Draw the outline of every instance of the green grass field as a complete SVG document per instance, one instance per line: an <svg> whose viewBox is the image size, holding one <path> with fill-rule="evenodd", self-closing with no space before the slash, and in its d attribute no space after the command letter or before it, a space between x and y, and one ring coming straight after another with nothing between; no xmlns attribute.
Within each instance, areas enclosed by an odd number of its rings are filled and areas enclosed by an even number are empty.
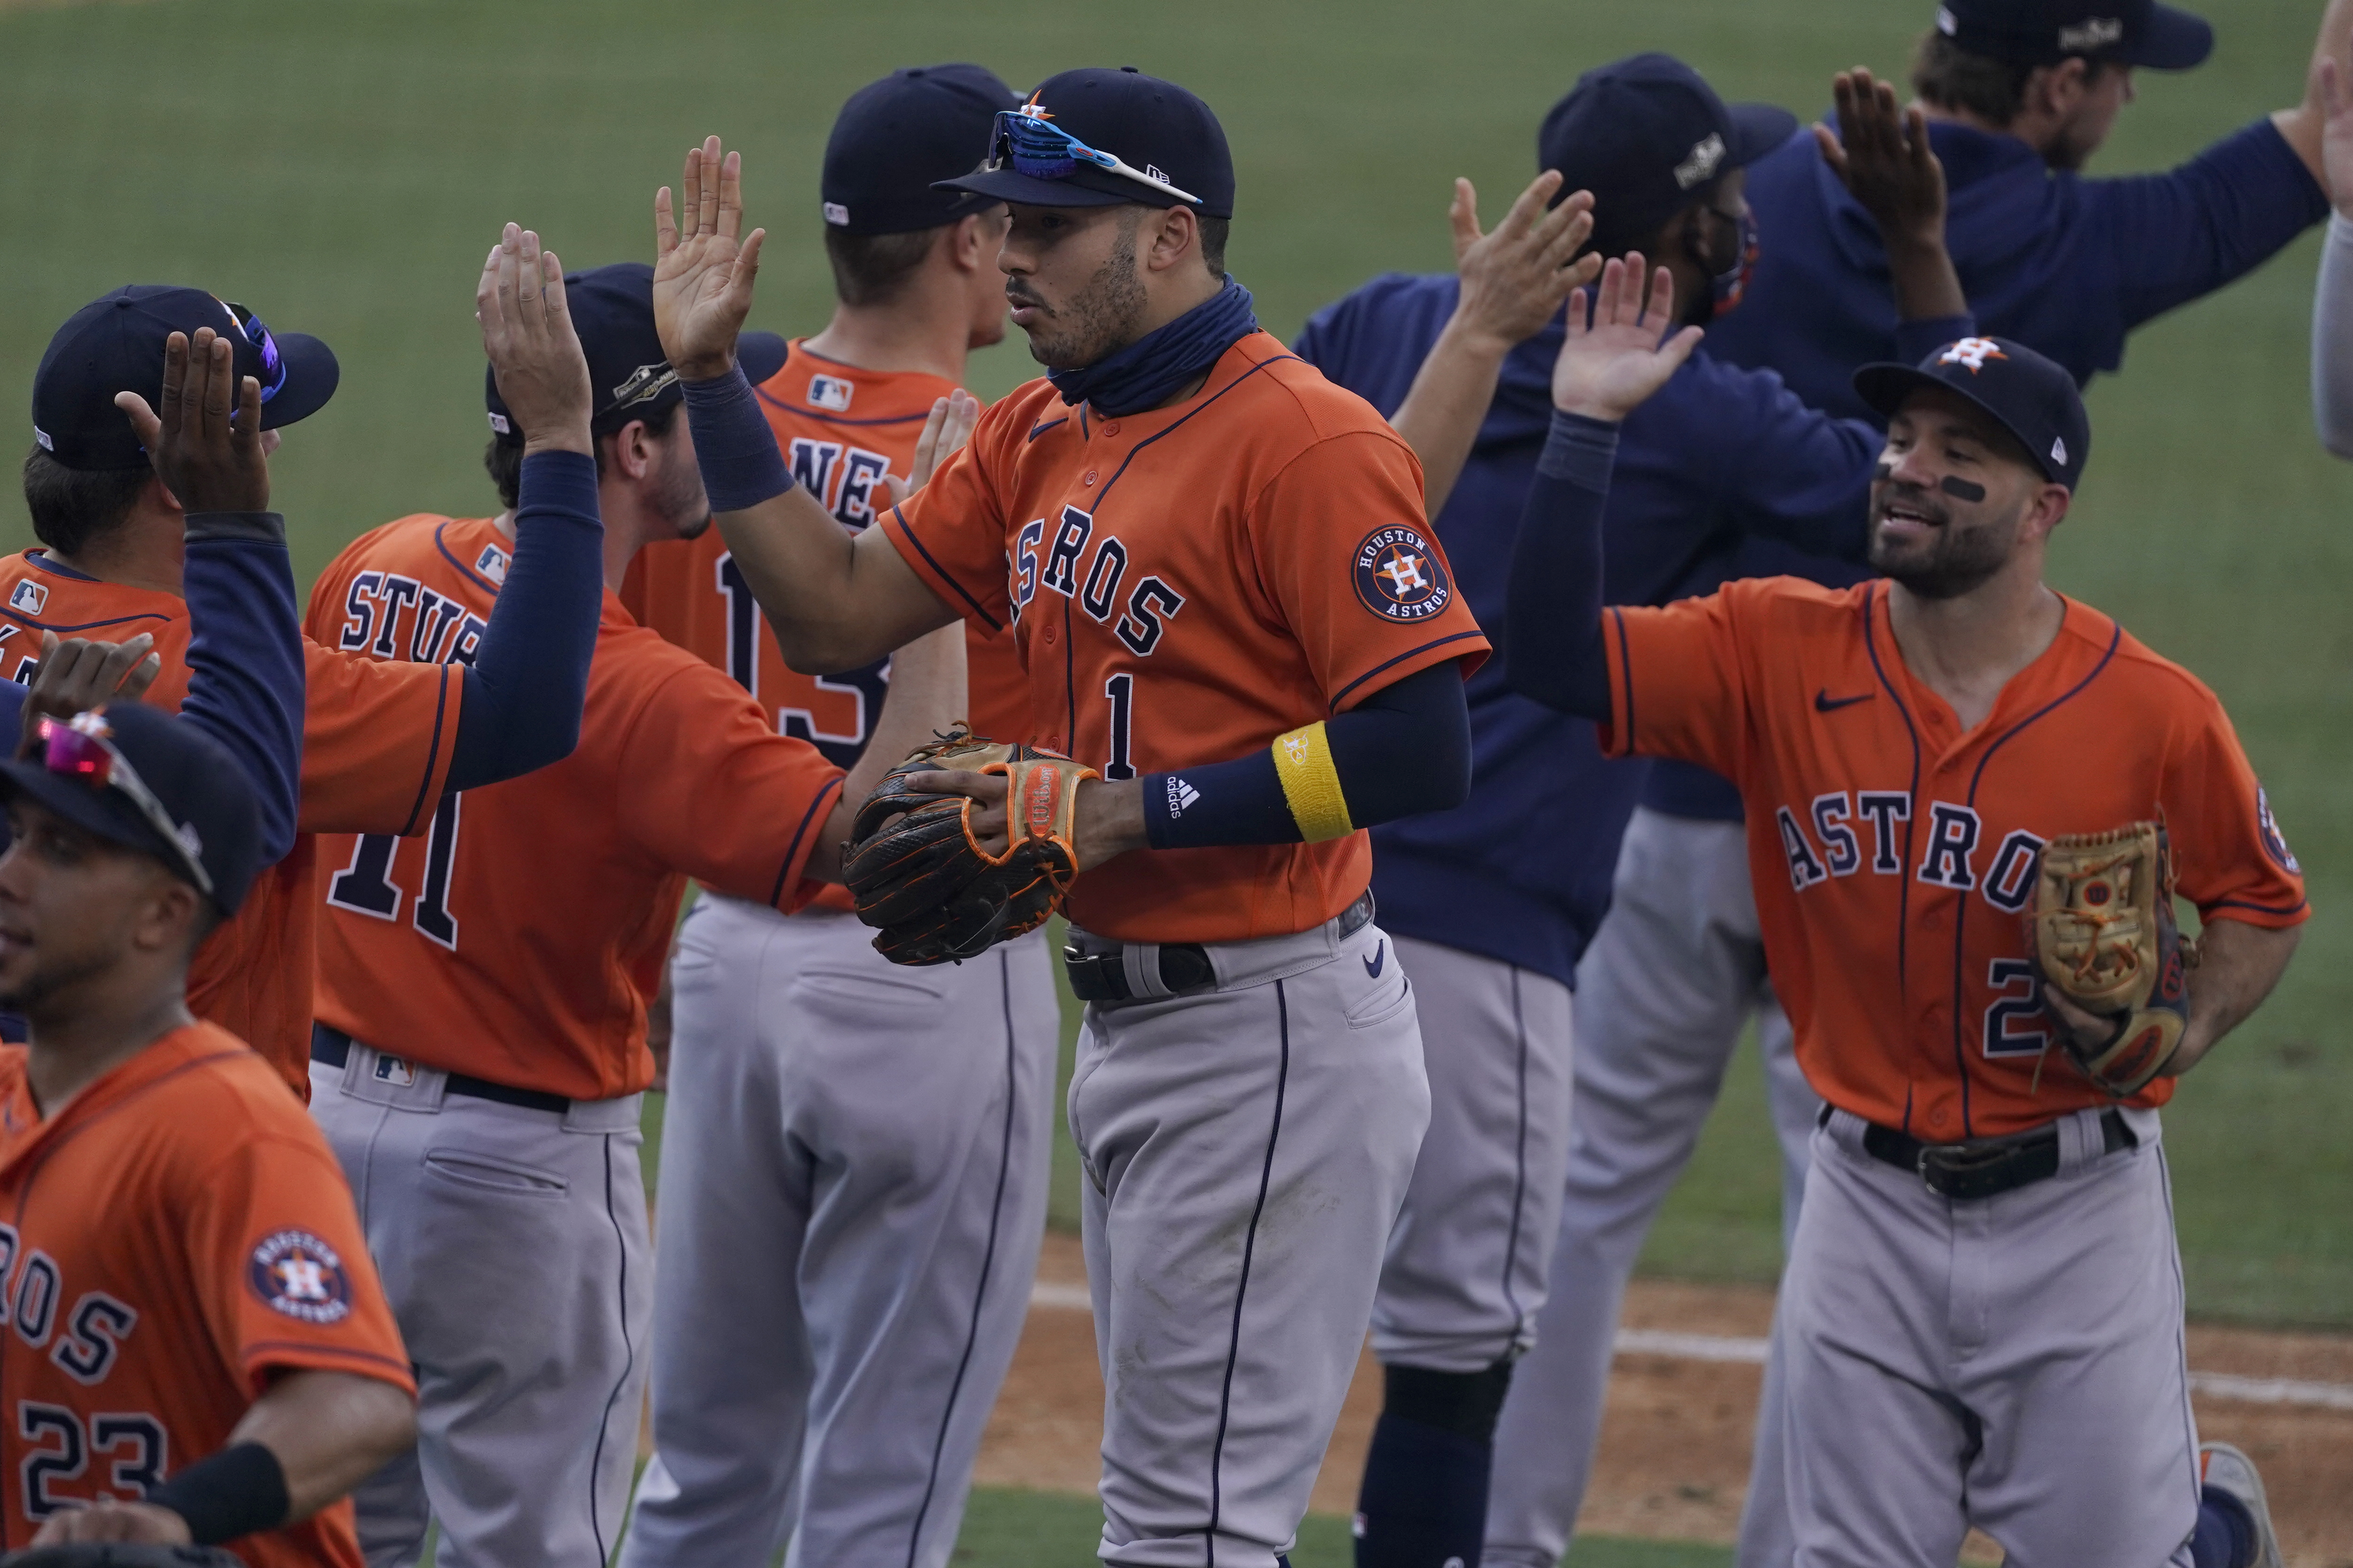
<svg viewBox="0 0 2353 1568"><path fill-rule="evenodd" d="M193 281L334 344L345 371L336 402L290 438L275 471L305 577L360 530L410 510L487 510L472 279L502 219L530 223L574 266L650 254L649 199L692 139L717 129L747 153L752 216L774 228L755 325L808 331L827 308L814 177L826 127L846 92L894 64L974 58L1024 84L1071 63L1134 63L1195 86L1220 110L1237 153L1241 195L1229 259L1277 332L1379 269L1443 266L1449 177L1473 176L1495 214L1531 172L1534 123L1582 68L1642 47L1678 49L1725 90L1817 112L1836 66L1900 70L1926 0L1652 0L1578 6L1520 0L1434 7L1379 0L1340 5L1211 0L1154 9L903 0L883 8L713 1L688 10L581 0L143 3L14 7L0 7L0 426L24 433L30 373L51 330L79 305L124 280ZM2250 279L2141 333L2126 370L2093 392L2098 446L2080 507L2055 551L2054 578L2203 675L2229 703L2310 875L2317 918L2279 996L2185 1088L2168 1124L2193 1310L2250 1321L2353 1327L2353 475L2319 452L2306 409L2305 334L2316 245L2309 237ZM2221 44L2207 68L2181 78L2147 77L2098 171L2157 167L2298 94L2316 0L2212 0ZM1744 1064L1646 1258L1651 1268L1685 1275L1768 1279L1778 1260L1775 1166L1756 1072ZM1018 340L978 363L976 385L995 395L1029 374ZM2 544L27 541L21 508L7 506Z"/></svg>

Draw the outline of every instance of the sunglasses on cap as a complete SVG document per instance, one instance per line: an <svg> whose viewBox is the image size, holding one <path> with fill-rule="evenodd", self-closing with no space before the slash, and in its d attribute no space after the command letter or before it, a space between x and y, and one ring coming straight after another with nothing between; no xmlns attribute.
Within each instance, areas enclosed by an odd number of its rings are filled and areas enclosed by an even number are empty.
<svg viewBox="0 0 2353 1568"><path fill-rule="evenodd" d="M1092 148L1073 135L1050 123L1044 110L1032 102L1018 110L999 111L995 117L988 159L984 167L993 173L1009 163L1017 173L1031 178L1051 181L1070 178L1081 163L1092 164L1188 205L1199 205L1200 198L1160 178L1131 166L1113 154Z"/></svg>
<svg viewBox="0 0 2353 1568"><path fill-rule="evenodd" d="M183 868L201 892L210 897L215 889L212 879L186 839L194 833L182 830L110 738L111 731L101 714L92 711L77 715L69 723L44 716L36 728L43 766L49 774L80 783L94 792L112 789L130 801L172 848Z"/></svg>
<svg viewBox="0 0 2353 1568"><path fill-rule="evenodd" d="M223 300L224 305L248 342L260 352L262 370L260 401L266 405L282 389L286 380L286 367L278 346L266 325L248 308L240 304Z"/></svg>

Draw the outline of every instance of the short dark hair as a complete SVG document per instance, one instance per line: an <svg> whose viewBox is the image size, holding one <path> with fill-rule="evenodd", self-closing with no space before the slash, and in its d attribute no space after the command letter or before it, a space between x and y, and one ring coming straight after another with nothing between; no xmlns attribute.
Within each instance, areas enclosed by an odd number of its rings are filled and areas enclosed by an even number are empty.
<svg viewBox="0 0 2353 1568"><path fill-rule="evenodd" d="M1225 261L1231 218L1201 216L1198 219L1202 257L1208 270L1213 276L1222 278L1226 269Z"/></svg>
<svg viewBox="0 0 2353 1568"><path fill-rule="evenodd" d="M843 303L855 307L882 306L894 302L928 255L945 225L895 234L855 235L828 226L824 233L825 249L834 276L837 296Z"/></svg>
<svg viewBox="0 0 2353 1568"><path fill-rule="evenodd" d="M523 443L493 437L484 450L483 464L497 489L504 509L511 511L519 506L521 473L524 451ZM670 433L683 405L682 398L671 401L649 416L634 416L616 425L592 428L592 444L598 479L604 477L607 466L605 438L627 427L628 424L640 419L653 437L665 438Z"/></svg>
<svg viewBox="0 0 2353 1568"><path fill-rule="evenodd" d="M1944 34L1932 30L1924 35L1915 50L1911 76L1913 88L1923 100L1940 109L1966 111L1996 127L2008 128L2024 110L2026 86L2039 66L2004 60L1964 50ZM2087 83L2098 81L2110 63L2085 57Z"/></svg>
<svg viewBox="0 0 2353 1568"><path fill-rule="evenodd" d="M70 556L79 553L93 538L114 530L127 517L153 475L151 468L81 471L69 467L37 444L29 449L23 469L24 494L36 535L47 547Z"/></svg>

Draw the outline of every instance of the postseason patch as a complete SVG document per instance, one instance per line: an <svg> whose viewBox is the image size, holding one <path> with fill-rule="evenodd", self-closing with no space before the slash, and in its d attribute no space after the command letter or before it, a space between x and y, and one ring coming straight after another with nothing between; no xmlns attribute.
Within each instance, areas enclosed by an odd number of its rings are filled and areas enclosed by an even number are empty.
<svg viewBox="0 0 2353 1568"><path fill-rule="evenodd" d="M1366 537L1355 552L1353 563L1355 585L1361 602L1374 614L1392 622L1413 623L1439 615L1451 601L1451 585L1439 555L1418 530L1409 526L1394 525L1378 529Z"/></svg>
<svg viewBox="0 0 2353 1568"><path fill-rule="evenodd" d="M256 1293L272 1310L308 1323L323 1326L342 1321L351 1311L350 1282L335 1250L312 1234L300 1229L286 1229L267 1237L253 1248L248 1260L248 1283Z"/></svg>

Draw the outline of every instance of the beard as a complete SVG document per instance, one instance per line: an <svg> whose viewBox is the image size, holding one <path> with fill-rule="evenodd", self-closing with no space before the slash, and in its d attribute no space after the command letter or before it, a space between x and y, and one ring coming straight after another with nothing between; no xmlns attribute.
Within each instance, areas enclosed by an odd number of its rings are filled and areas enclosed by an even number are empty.
<svg viewBox="0 0 2353 1568"><path fill-rule="evenodd" d="M1966 522L1956 521L1952 508L1928 491L1890 480L1874 487L1872 507L1873 527L1867 559L1872 568L1926 601L1957 598L1978 588L2007 565L2014 551L2020 508L2011 508L2005 517ZM1936 532L1926 542L1894 542L1877 526L1890 508L1898 508L1935 524Z"/></svg>
<svg viewBox="0 0 2353 1568"><path fill-rule="evenodd" d="M1135 222L1130 222L1120 235L1109 258L1086 286L1060 308L1047 307L1038 296L1008 289L1008 298L1016 303L1039 307L1044 319L1026 325L1032 358L1050 370L1072 370L1092 364L1136 340L1149 300L1135 266Z"/></svg>
<svg viewBox="0 0 2353 1568"><path fill-rule="evenodd" d="M0 984L0 1009L23 1016L39 1012L44 1003L70 987L78 986L109 970L111 960L94 956L67 957L46 963L37 957L34 966L23 974Z"/></svg>
<svg viewBox="0 0 2353 1568"><path fill-rule="evenodd" d="M696 460L684 450L684 442L665 442L665 458L653 500L655 507L679 540L696 540L710 527L712 514Z"/></svg>

